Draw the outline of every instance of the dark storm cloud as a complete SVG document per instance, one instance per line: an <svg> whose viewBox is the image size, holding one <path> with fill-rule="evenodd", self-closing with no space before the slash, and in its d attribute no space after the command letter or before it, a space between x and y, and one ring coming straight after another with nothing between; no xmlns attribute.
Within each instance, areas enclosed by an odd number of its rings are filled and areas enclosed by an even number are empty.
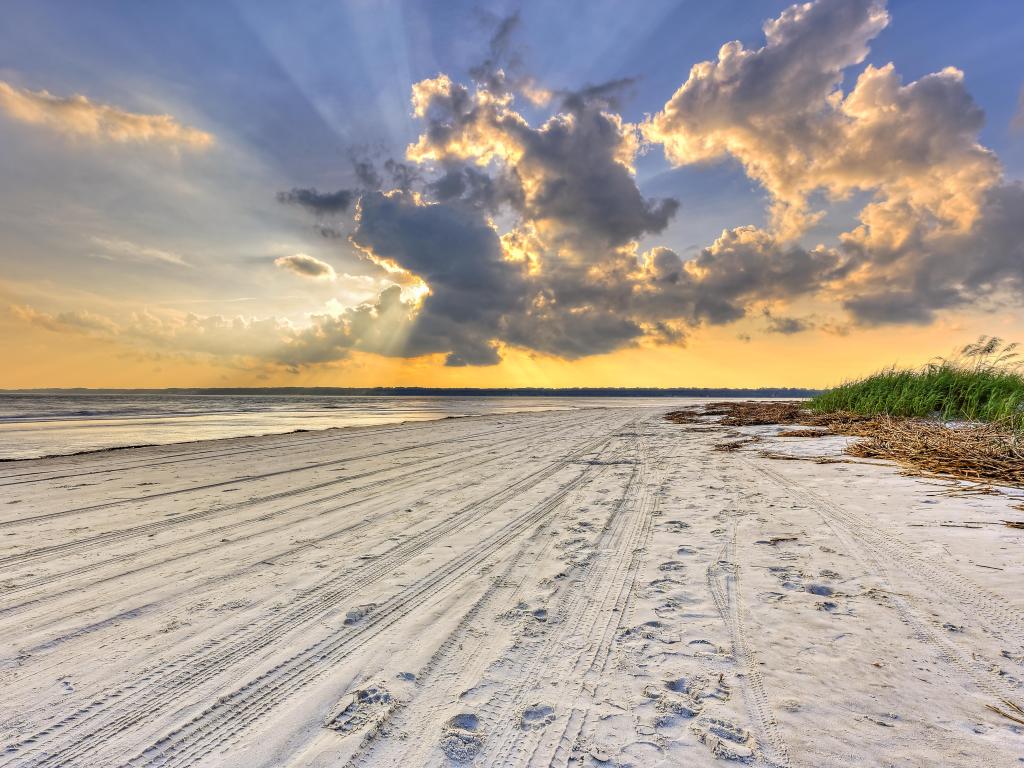
<svg viewBox="0 0 1024 768"><path fill-rule="evenodd" d="M449 365L497 363L497 355L491 347L491 340L498 336L501 317L517 310L524 299L524 275L521 266L504 260L498 236L479 211L465 206L448 204L420 205L408 195L369 193L361 198L358 223L351 240L360 247L371 250L377 258L390 261L422 279L430 287L430 294L425 297L407 341L406 351L409 355L449 351Z"/></svg>
<svg viewBox="0 0 1024 768"><path fill-rule="evenodd" d="M867 326L890 324L908 324L927 325L934 320L934 311L929 305L931 301L923 301L922 297L909 290L900 290L859 296L845 301L844 306L855 318L859 324Z"/></svg>
<svg viewBox="0 0 1024 768"><path fill-rule="evenodd" d="M530 126L520 115L494 106L493 102L457 83L428 81L418 108L426 124L419 145L452 164L474 139L512 145L521 150L517 161L502 168L505 183L520 183L529 178L529 194L505 195L525 220L556 223L562 230L560 236L606 246L618 246L644 235L662 232L680 207L675 199L650 200L643 197L624 158L631 156L636 138L617 116L606 112L610 98L631 82L624 80L584 89L565 97L566 109L539 127ZM460 181L450 175L439 182L444 192Z"/></svg>
<svg viewBox="0 0 1024 768"><path fill-rule="evenodd" d="M284 204L298 205L318 215L327 215L346 212L356 198L356 194L351 190L343 189L329 193L322 193L314 188L294 188L290 190L277 193L277 200Z"/></svg>
<svg viewBox="0 0 1024 768"><path fill-rule="evenodd" d="M699 295L696 310L697 316L717 325L745 316L748 303L770 299L787 299L815 292L830 279L840 265L840 257L835 251L821 247L809 250L797 245L781 244L770 235L755 227L749 226L726 231L710 246L701 251L694 263L701 273Z"/></svg>
<svg viewBox="0 0 1024 768"><path fill-rule="evenodd" d="M1014 301L1024 299L1024 188L1018 183L1002 183L987 191L982 198L979 216L970 229L962 233L933 232L924 223L898 247L867 249L855 240L845 244L856 266L866 264L875 268L876 274L857 288L857 293L843 303L857 323L871 326L887 324L927 324L933 321L938 311L1002 298Z"/></svg>
<svg viewBox="0 0 1024 768"><path fill-rule="evenodd" d="M568 311L560 311L556 308L538 310L509 319L505 340L509 343L571 360L614 351L636 340L643 335L643 330L636 322L613 311L587 306Z"/></svg>
<svg viewBox="0 0 1024 768"><path fill-rule="evenodd" d="M523 154L517 165L518 174L534 176L539 182L531 195L525 198L519 209L524 217L537 221L549 221L562 225L564 235L584 241L600 240L609 246L617 246L645 235L662 232L680 207L676 199L649 200L643 197L630 170L620 160L625 139L620 121L601 110L599 104L582 100L573 112L557 116L537 129L508 119L500 124L522 145Z"/></svg>
<svg viewBox="0 0 1024 768"><path fill-rule="evenodd" d="M335 271L331 265L314 257L302 253L275 258L274 265L303 277L312 278L334 279L336 275Z"/></svg>
<svg viewBox="0 0 1024 768"><path fill-rule="evenodd" d="M636 82L636 78L620 78L595 85L589 85L575 91L561 91L557 93L561 98L562 108L570 112L576 113L595 106L612 111L618 111L621 101Z"/></svg>
<svg viewBox="0 0 1024 768"><path fill-rule="evenodd" d="M496 213L503 205L521 206L523 195L519 181L506 174L491 175L469 165L457 165L448 167L444 174L426 185L426 189L432 199L443 202L459 201L465 204Z"/></svg>
<svg viewBox="0 0 1024 768"><path fill-rule="evenodd" d="M376 169L372 161L353 157L352 163L354 172L362 188L368 190L379 190L383 185L384 181Z"/></svg>
<svg viewBox="0 0 1024 768"><path fill-rule="evenodd" d="M892 67L865 67L847 94L841 90L847 70L867 57L870 42L889 22L882 0L820 0L790 8L764 25L765 45L754 50L732 42L720 48L718 59L695 66L663 111L642 125L645 139L663 144L668 158L678 166L733 156L770 194L769 227L735 226L686 260L667 247L641 252L638 241L663 232L679 211L679 201L644 197L630 167L643 147L638 129L615 113L634 81L623 79L554 94L557 110L542 123L533 125L515 107L516 94L530 96L512 41L519 17L498 20L485 58L472 71L473 85L462 85L443 75L414 84L412 106L423 130L403 161L353 161L359 186L344 205L360 198L351 242L410 286L421 280L429 289L416 304L391 287L375 302L320 321L301 347L309 357L353 348L401 356L443 353L449 366L494 365L503 344L574 360L642 342L681 344L694 327L727 324L762 311L768 333L841 332L849 326L830 317L790 317L761 308L827 296L860 325L930 323L937 312L1005 292L1024 296L1024 188L1000 181L995 157L976 141L982 115L964 88L962 75L951 68L904 85ZM870 190L874 195L836 247L802 244L799 237L817 220L807 201L823 191L837 197ZM292 190L298 205L325 197L314 190Z"/></svg>
<svg viewBox="0 0 1024 768"><path fill-rule="evenodd" d="M768 333L787 335L791 335L807 331L814 327L814 323L810 320L806 318L802 318L776 315L766 309L764 315L767 321L766 329Z"/></svg>
<svg viewBox="0 0 1024 768"><path fill-rule="evenodd" d="M504 92L508 85L509 74L518 70L521 65L521 58L512 46L512 38L520 23L519 13L517 12L506 17L488 20L496 26L489 41L487 56L479 63L469 68L470 78L481 86L494 93Z"/></svg>

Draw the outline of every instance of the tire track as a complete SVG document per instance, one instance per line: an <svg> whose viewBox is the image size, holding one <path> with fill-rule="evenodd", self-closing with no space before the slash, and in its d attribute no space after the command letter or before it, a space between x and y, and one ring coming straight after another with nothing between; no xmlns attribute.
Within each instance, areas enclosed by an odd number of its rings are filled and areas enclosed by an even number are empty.
<svg viewBox="0 0 1024 768"><path fill-rule="evenodd" d="M435 597L462 576L549 515L573 489L582 483L590 468L585 467L579 474L542 503L511 521L471 550L445 566L435 570L415 585L402 591L372 614L369 620L354 631L314 645L222 699L188 724L164 738L149 751L126 763L125 767L158 764L166 766L194 765L214 749L223 748L237 737L240 731L265 715L268 711L318 676L317 666L334 664L358 648L361 637L397 622L429 596Z"/></svg>
<svg viewBox="0 0 1024 768"><path fill-rule="evenodd" d="M151 546L143 552L125 553L106 560L92 562L70 570L44 576L4 589L0 594L4 598L83 574L113 563L121 563L168 548L179 550L182 544L218 535L230 534L242 527L272 520L296 511L382 487L390 490L397 485L404 487L424 480L415 474L463 463L465 459L491 450L494 445L488 444L474 452L447 454L455 457L420 469L398 480L388 477L361 486L265 513L259 516L208 529L170 542ZM82 550L92 550L98 545L106 545L136 538L147 537L180 524L200 520L225 511L221 509L213 509L156 521L131 528L99 534L87 538L41 548L0 559L0 566L19 564L55 554L66 555ZM403 472L436 458L431 456L425 460L419 458L402 465L382 468L335 479L340 482L368 477L385 472ZM355 502L320 511L287 523L279 528L334 513L365 501L365 495ZM174 561L184 559L220 545L216 544L211 547L189 552L179 552L173 557L145 567L154 567ZM30 603L21 603L11 606L0 607L0 616L22 609ZM276 528L231 540L233 544L273 532ZM540 430L531 430L527 436L516 438L507 445L529 440ZM486 459L476 465L481 466L498 459ZM57 597L58 592L46 596L47 601ZM108 579L119 578L126 574L117 574Z"/></svg>
<svg viewBox="0 0 1024 768"><path fill-rule="evenodd" d="M253 482L340 464L376 458L443 445L461 444L474 439L485 438L522 429L521 425L499 430L494 430L393 448L357 456L340 457L299 467L292 467L259 474L242 476L222 481L121 499L48 513L18 518L13 520L0 520L0 529L126 505L135 504L249 482ZM222 506L210 511L223 511L279 499L327 487L352 478L340 478L313 484L299 488L254 498L234 504Z"/></svg>
<svg viewBox="0 0 1024 768"><path fill-rule="evenodd" d="M592 704L596 701L598 689L612 659L611 644L628 623L635 602L636 586L641 566L648 554L648 543L653 532L654 519L659 513L660 495L652 495L645 498L649 508L642 516L642 526L633 547L623 586L613 611L618 617L614 631L607 634L603 644L603 649L599 649L582 675L579 695L586 694L589 699L584 706L577 705L572 708L561 733L534 748L528 762L528 766L568 766L573 748L579 737L593 722ZM594 670L598 662L602 663L600 671Z"/></svg>
<svg viewBox="0 0 1024 768"><path fill-rule="evenodd" d="M157 457L161 460L129 464L120 464L77 472L27 478L31 475L44 475L46 470L40 471L0 475L0 487L4 487L67 479L161 466L222 458L233 458L244 455L278 452L297 445L301 453L314 452L318 448L312 447L346 441L354 437L369 437L397 432L425 429L432 426L429 421L425 424L417 422L404 427L357 432L350 430L359 428L331 427L322 431L346 430L345 434L339 434L323 437L310 437L307 432L296 438L294 433L286 433L292 440L249 448L240 448L225 451L222 447L168 454ZM99 454L114 450L131 450L131 448L103 450L65 455L69 458L80 457L88 461L88 456L99 460ZM225 439L232 440L248 440L278 437L277 435L254 435ZM144 446L150 448L170 447L189 443L169 443L163 446ZM57 457L39 457L20 461L39 461Z"/></svg>
<svg viewBox="0 0 1024 768"><path fill-rule="evenodd" d="M568 765L573 746L592 721L591 706L596 698L599 682L612 658L612 643L623 627L625 616L634 599L639 570L646 554L644 543L649 537L653 527L653 517L657 511L657 499L650 503L649 512L644 513L641 526L636 538L621 587L611 610L619 619L613 623L609 623L600 643L583 669L579 663L571 679L581 680L576 695L579 699L587 696L591 699L584 705L576 705L571 708L564 727L561 733L553 732L551 737L546 737L534 746L525 763L529 766L545 766ZM600 672L596 671L599 661L601 668Z"/></svg>
<svg viewBox="0 0 1024 768"><path fill-rule="evenodd" d="M368 518L305 541L298 545L270 555L260 554L258 561L226 574L210 577L188 589L192 592L208 588L216 584L228 582L252 570L256 566L271 560L281 559L318 546L334 538L348 534L355 534L380 522L380 517ZM180 560L185 560L202 552L219 549L219 543L197 551L181 553L169 558L90 582L86 586L91 589L102 584L121 579L129 575L135 575ZM16 614L28 609L35 608L70 594L80 594L82 586L70 586L66 589L0 609L0 616ZM408 489L444 476L442 471L427 479L414 475L391 483L388 491ZM483 478L468 480L448 489L449 493L458 492L483 482ZM365 499L361 498L319 514L328 514L363 504ZM515 448L507 454L486 459L477 463L476 468L500 461L515 453ZM73 614L62 614L55 620L64 621L78 614L95 610L99 607L95 605ZM268 534L264 531L245 537L232 540L231 544ZM446 462L444 466L461 463L466 455L452 462ZM390 502L387 498L377 504L386 507ZM183 540L179 540L168 546L177 546ZM124 557L116 561L121 562L130 558ZM528 436L522 440L532 439Z"/></svg>
<svg viewBox="0 0 1024 768"><path fill-rule="evenodd" d="M212 718L218 725L216 732L223 736L226 728L235 734L242 725L231 717L227 702L248 702L246 711L252 722L259 718L264 711L316 677L324 659L341 659L357 648L360 640L372 628L393 623L413 609L421 598L431 590L449 582L519 533L547 511L550 501L519 517L448 566L438 568L423 580L403 590L378 608L360 624L321 641L281 663L204 711L190 724L166 737L173 741L185 741L195 748L207 738L210 730L198 731L198 725ZM41 747L32 750L40 759L31 765L64 765L67 759L76 760L102 747L104 735L117 732L146 717L151 712L140 702L133 713L83 735L58 752L42 752ZM488 509L495 509L559 471L574 459L609 438L603 437L557 462L524 478L493 497ZM339 590L337 600L368 585L366 571L376 573L376 579L386 575L389 569L406 562L414 543L395 545L388 562L373 563L360 570L349 592ZM179 697L181 687L192 688L197 684L195 670L188 668L177 679L149 688L150 704ZM469 524L477 516L465 514L466 520L446 520L434 527L430 539L415 541L421 548L439 540L459 525ZM261 642L271 643L280 636L280 627L274 626L261 635ZM77 714L47 731L65 728L78 719L90 723L94 718L83 719L87 712ZM554 495L557 503L577 482L577 478ZM325 599L321 590L311 590L310 595L321 607ZM232 647L229 653L216 658L235 658L244 651ZM471 511L480 504L470 504L464 511ZM135 687L131 686L124 690L125 696ZM115 696L119 705L123 696ZM177 682L178 688L167 688Z"/></svg>
<svg viewBox="0 0 1024 768"><path fill-rule="evenodd" d="M816 511L825 523L863 568L889 587L888 597L901 618L914 632L919 641L932 648L941 659L954 668L975 687L996 699L1012 699L1022 693L1022 684L1001 674L1001 666L994 661L986 658L974 647L967 654L941 633L941 620L919 606L912 597L892 587L889 565L901 570L911 579L930 586L931 595L946 595L954 599L959 608L973 610L973 617L991 636L1021 644L1020 615L998 597L979 587L972 587L966 578L952 579L927 565L893 534L880 532L860 515L844 509L771 469L742 457L742 461L771 480L778 486Z"/></svg>
<svg viewBox="0 0 1024 768"><path fill-rule="evenodd" d="M779 731L766 690L755 650L747 640L742 606L739 591L739 565L736 561L736 541L738 524L734 521L730 532L716 558L706 569L707 585L713 600L726 626L731 642L733 655L744 674L742 678L748 715L757 730L756 738L760 749L759 761L775 768L787 768L790 764L789 750Z"/></svg>
<svg viewBox="0 0 1024 768"><path fill-rule="evenodd" d="M530 557L528 563L523 562L528 550L550 526L546 521L536 528L534 534L524 540L499 574L493 577L488 589L480 596L441 644L417 675L418 696L407 704L398 703L388 718L389 727L401 730L405 724L443 707L452 689L458 690L463 684L448 683L444 688L433 682L450 676L468 684L479 679L492 659L485 656L487 637L470 631L476 620L486 611L492 614L500 611L501 605L514 605L531 575L529 568L530 564L541 562L557 541L549 536ZM384 759L390 764L418 765L423 763L423 751L429 746L424 742L414 755L405 750L389 759L376 753L375 731L365 735L359 747L345 765L349 768L381 764ZM600 479L605 468L598 466L586 481L573 491L573 496ZM511 576L517 568L524 571L517 581L511 581ZM573 504L571 495L563 506L569 509Z"/></svg>
<svg viewBox="0 0 1024 768"><path fill-rule="evenodd" d="M596 557L574 583L569 604L558 610L563 620L543 644L532 649L527 664L520 668L515 682L485 716L495 736L480 757L480 764L492 766L525 765L535 759L547 734L542 730L523 731L517 715L530 703L531 688L544 666L544 678L556 680L561 700L575 701L586 688L595 685L592 672L598 661L606 659L622 614L622 608L631 598L635 571L641 559L638 545L646 534L653 511L647 481L648 460L646 444L634 440L635 462L622 497L599 540ZM561 739L556 737L550 748L556 749Z"/></svg>

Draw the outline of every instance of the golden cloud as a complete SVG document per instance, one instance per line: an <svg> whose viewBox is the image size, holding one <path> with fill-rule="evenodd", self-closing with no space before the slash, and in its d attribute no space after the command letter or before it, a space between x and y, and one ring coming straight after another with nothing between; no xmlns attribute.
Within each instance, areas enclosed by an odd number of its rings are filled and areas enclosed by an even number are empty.
<svg viewBox="0 0 1024 768"><path fill-rule="evenodd" d="M63 97L56 96L45 90L35 91L18 88L0 80L0 109L13 119L28 124L41 126L68 136L118 143L159 144L196 150L208 149L215 141L212 134L179 123L173 116L165 114L144 114L128 112L113 106L94 102L82 95Z"/></svg>

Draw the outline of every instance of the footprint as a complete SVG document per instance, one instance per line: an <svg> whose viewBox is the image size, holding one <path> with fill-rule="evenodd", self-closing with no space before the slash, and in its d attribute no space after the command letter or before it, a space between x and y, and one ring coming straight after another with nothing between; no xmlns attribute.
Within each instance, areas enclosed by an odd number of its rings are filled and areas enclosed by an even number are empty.
<svg viewBox="0 0 1024 768"><path fill-rule="evenodd" d="M654 613L660 618L672 618L685 609L686 605L695 601L691 600L692 599L670 597L654 608Z"/></svg>
<svg viewBox="0 0 1024 768"><path fill-rule="evenodd" d="M671 725L672 721L682 717L688 719L695 717L700 714L703 706L701 702L684 691L677 692L664 690L649 684L643 691L644 696L655 702L655 707L660 714L655 722L657 727L665 727Z"/></svg>
<svg viewBox="0 0 1024 768"><path fill-rule="evenodd" d="M799 700L792 698L783 698L778 701L778 706L783 710L789 712L799 712L802 706Z"/></svg>
<svg viewBox="0 0 1024 768"><path fill-rule="evenodd" d="M461 713L451 718L447 723L443 731L439 745L443 753L453 762L465 764L473 761L482 748L483 740L479 732L479 718L473 713Z"/></svg>
<svg viewBox="0 0 1024 768"><path fill-rule="evenodd" d="M684 583L681 581L671 577L662 577L664 578L657 579L649 583L648 587L651 591L659 593L664 593Z"/></svg>
<svg viewBox="0 0 1024 768"><path fill-rule="evenodd" d="M475 714L469 713L461 713L451 718L448 722L446 727L476 732L479 728L479 719Z"/></svg>
<svg viewBox="0 0 1024 768"><path fill-rule="evenodd" d="M368 615L377 605L372 603L370 604L360 605L350 610L346 613L346 617L344 621L344 625L349 626L356 624Z"/></svg>
<svg viewBox="0 0 1024 768"><path fill-rule="evenodd" d="M724 673L715 674L700 673L689 677L680 677L664 681L665 688L674 693L684 694L696 702L701 702L710 698L726 702L730 697L729 687L725 680Z"/></svg>
<svg viewBox="0 0 1024 768"><path fill-rule="evenodd" d="M550 706L539 704L534 704L522 711L520 724L523 730L537 730L542 729L555 720L554 709Z"/></svg>
<svg viewBox="0 0 1024 768"><path fill-rule="evenodd" d="M342 710L333 716L328 718L324 725L328 728L343 733L350 733L361 729L372 722L378 723L384 719L391 707L392 697L383 685L371 685L365 688L355 691L347 704Z"/></svg>
<svg viewBox="0 0 1024 768"><path fill-rule="evenodd" d="M664 622L657 620L652 620L640 625L628 628L622 631L617 639L622 642L633 640L646 641L657 641L662 643L671 644L677 642L675 638L669 634L663 631L666 626Z"/></svg>
<svg viewBox="0 0 1024 768"><path fill-rule="evenodd" d="M681 693L687 692L688 688L688 684L686 678L681 677L677 679L665 681L665 687L672 692Z"/></svg>
<svg viewBox="0 0 1024 768"><path fill-rule="evenodd" d="M664 527L673 532L680 532L690 528L690 524L680 520L668 520L663 523Z"/></svg>
<svg viewBox="0 0 1024 768"><path fill-rule="evenodd" d="M754 757L754 741L749 732L728 720L722 718L706 717L694 724L692 729L700 741L708 747L716 758L744 762L752 761Z"/></svg>

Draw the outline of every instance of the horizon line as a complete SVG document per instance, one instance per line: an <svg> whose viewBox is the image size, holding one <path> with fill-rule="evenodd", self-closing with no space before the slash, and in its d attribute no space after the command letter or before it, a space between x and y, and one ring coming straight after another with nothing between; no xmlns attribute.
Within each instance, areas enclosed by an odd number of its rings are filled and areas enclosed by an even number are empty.
<svg viewBox="0 0 1024 768"><path fill-rule="evenodd" d="M320 386L294 387L168 387L164 388L70 387L49 387L0 389L0 394L12 395L21 394L73 393L94 394L140 394L147 393L216 395L248 394L395 395L418 394L480 396L495 394L530 396L557 394L570 395L638 396L645 395L653 396L750 395L762 394L772 396L810 396L826 391L820 388L800 387L543 387L433 387L411 386L345 387Z"/></svg>

